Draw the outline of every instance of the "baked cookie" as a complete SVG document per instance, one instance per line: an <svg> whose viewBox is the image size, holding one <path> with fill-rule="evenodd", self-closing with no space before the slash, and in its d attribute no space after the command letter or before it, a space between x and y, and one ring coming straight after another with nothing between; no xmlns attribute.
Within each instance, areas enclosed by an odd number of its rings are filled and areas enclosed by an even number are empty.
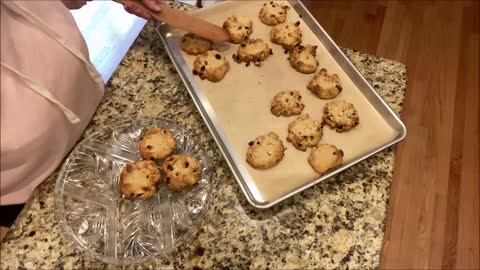
<svg viewBox="0 0 480 270"><path fill-rule="evenodd" d="M271 38L272 42L276 44L281 45L284 49L289 50L301 43L302 39L302 35L301 31L299 27L300 22L298 21L294 23L285 23L279 24L273 27L271 31Z"/></svg>
<svg viewBox="0 0 480 270"><path fill-rule="evenodd" d="M306 151L308 147L312 147L318 145L322 137L323 133L322 129L321 122L316 120L311 119L309 115L306 114L299 117L288 125L288 132L287 141L291 142L297 149L302 151Z"/></svg>
<svg viewBox="0 0 480 270"><path fill-rule="evenodd" d="M299 115L305 107L301 100L303 98L297 90L292 91L283 91L277 94L273 99L271 106L271 111L274 115L279 116L286 116Z"/></svg>
<svg viewBox="0 0 480 270"><path fill-rule="evenodd" d="M309 83L307 87L310 91L320 98L323 99L332 99L338 96L338 95L343 89L340 83L339 75L335 74L328 74L326 69L322 68L314 77Z"/></svg>
<svg viewBox="0 0 480 270"><path fill-rule="evenodd" d="M236 44L240 43L247 39L253 31L252 26L253 25L252 20L246 17L242 16L230 16L223 24L223 28L226 30L230 37L232 42Z"/></svg>
<svg viewBox="0 0 480 270"><path fill-rule="evenodd" d="M323 174L328 171L338 167L342 164L344 154L341 149L337 149L334 145L324 144L320 144L312 151L308 160L313 169L318 173Z"/></svg>
<svg viewBox="0 0 480 270"><path fill-rule="evenodd" d="M260 20L265 24L270 26L274 26L280 23L284 23L286 19L287 15L287 11L289 7L285 5L281 5L272 1L264 4L260 11L259 16Z"/></svg>
<svg viewBox="0 0 480 270"><path fill-rule="evenodd" d="M201 176L202 172L202 167L200 162L197 158L184 154L177 155L173 155L167 158L164 162L162 166L162 170L164 174L164 180L167 186L167 188L173 191L177 191L182 189L188 186L192 186L197 183Z"/></svg>
<svg viewBox="0 0 480 270"><path fill-rule="evenodd" d="M204 53L210 49L212 48L213 43L209 40L191 33L187 33L182 37L181 44L181 49L189 54L194 55L196 55Z"/></svg>
<svg viewBox="0 0 480 270"><path fill-rule="evenodd" d="M338 100L327 103L324 109L324 114L323 118L325 123L333 129L334 129L338 132L344 132L349 130L359 124L359 117L357 112L354 106L350 103L343 100Z"/></svg>
<svg viewBox="0 0 480 270"><path fill-rule="evenodd" d="M273 53L268 44L260 39L248 39L240 44L238 48L237 53L233 55L233 59L238 63L245 62L247 66L252 62L257 66L260 66L261 61L264 61L267 57Z"/></svg>
<svg viewBox="0 0 480 270"><path fill-rule="evenodd" d="M139 150L142 157L144 159L156 160L163 159L168 156L172 153L176 146L176 142L172 135L168 130L160 128L149 128L145 133L140 141L139 146Z"/></svg>
<svg viewBox="0 0 480 270"><path fill-rule="evenodd" d="M253 141L250 142L246 157L247 162L253 167L257 169L267 169L276 166L283 158L285 149L283 144L278 135L273 132L258 137Z"/></svg>
<svg viewBox="0 0 480 270"><path fill-rule="evenodd" d="M201 80L206 79L213 82L217 82L221 80L225 75L229 69L229 64L226 58L217 51L215 50L210 50L198 56L197 57L194 62L194 66L193 73L196 75L200 76Z"/></svg>
<svg viewBox="0 0 480 270"><path fill-rule="evenodd" d="M156 185L161 181L161 175L160 171L157 167L155 162L148 160L138 161L133 164L127 164L125 168L122 171L120 177L120 192L128 198L132 198L144 200L150 198L155 194L157 190Z"/></svg>
<svg viewBox="0 0 480 270"><path fill-rule="evenodd" d="M307 74L314 73L317 69L318 65L318 61L316 59L316 52L317 46L307 45L296 45L290 52L289 59L291 66L301 73Z"/></svg>

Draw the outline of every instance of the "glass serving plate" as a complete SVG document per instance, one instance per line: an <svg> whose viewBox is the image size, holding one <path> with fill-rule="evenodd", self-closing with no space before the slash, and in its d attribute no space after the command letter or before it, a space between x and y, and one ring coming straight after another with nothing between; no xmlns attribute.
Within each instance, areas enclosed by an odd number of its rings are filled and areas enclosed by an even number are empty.
<svg viewBox="0 0 480 270"><path fill-rule="evenodd" d="M74 149L64 163L57 179L55 190L55 212L62 233L74 246L90 256L107 263L124 265L144 262L167 255L194 234L208 207L213 186L209 161L205 151L189 132L182 127L166 120L142 118L124 121L104 128L81 141ZM163 184L159 184L156 195L145 201L123 198L119 190L119 176L125 165L141 159L138 148L139 141L145 131L151 127L167 128L177 140L177 146L174 153L185 153L198 158L201 162L203 169L201 178L197 184L178 192L170 192ZM161 169L161 160L157 165Z"/></svg>

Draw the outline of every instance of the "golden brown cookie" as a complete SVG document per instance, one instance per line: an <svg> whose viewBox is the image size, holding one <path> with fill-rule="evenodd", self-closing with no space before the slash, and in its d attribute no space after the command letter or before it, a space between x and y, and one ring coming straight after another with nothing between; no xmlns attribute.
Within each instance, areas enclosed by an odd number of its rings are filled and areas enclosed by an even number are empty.
<svg viewBox="0 0 480 270"><path fill-rule="evenodd" d="M172 135L168 130L160 128L149 128L145 133L140 141L139 146L139 150L142 157L144 159L156 160L163 159L168 156L172 153L176 146L176 142Z"/></svg>
<svg viewBox="0 0 480 270"><path fill-rule="evenodd" d="M265 24L271 26L277 25L277 24L286 22L285 21L287 16L287 11L289 7L285 5L282 5L273 1L264 4L260 11L259 16L260 20Z"/></svg>
<svg viewBox="0 0 480 270"><path fill-rule="evenodd" d="M341 166L344 154L341 149L337 149L334 145L324 144L320 144L312 151L308 160L313 169L318 173L323 174L333 169L337 168Z"/></svg>
<svg viewBox="0 0 480 270"><path fill-rule="evenodd" d="M269 55L273 54L272 51L267 43L260 39L250 39L241 43L237 50L237 54L234 54L233 57L234 60L239 63L241 62L245 62L247 66L252 62L257 66L260 66L262 61L264 61Z"/></svg>
<svg viewBox="0 0 480 270"><path fill-rule="evenodd" d="M314 77L309 83L307 87L310 91L322 99L332 99L338 96L338 95L343 89L340 83L339 75L335 74L328 74L326 69L322 68Z"/></svg>
<svg viewBox="0 0 480 270"><path fill-rule="evenodd" d="M309 115L306 114L299 117L288 125L288 134L287 141L291 142L297 149L302 151L306 151L308 147L313 147L317 145L320 141L322 137L323 133L322 129L321 122L316 120L311 119Z"/></svg>
<svg viewBox="0 0 480 270"><path fill-rule="evenodd" d="M354 106L350 103L342 100L328 102L324 109L324 114L323 118L325 123L333 129L334 129L338 132L343 132L347 131L351 129L359 124L359 117L357 112Z"/></svg>
<svg viewBox="0 0 480 270"><path fill-rule="evenodd" d="M318 61L316 59L316 52L317 46L307 45L297 45L290 51L289 60L291 66L301 73L307 74L314 73L317 69L318 65Z"/></svg>
<svg viewBox="0 0 480 270"><path fill-rule="evenodd" d="M217 51L215 50L210 50L199 56L198 55L194 62L194 66L193 73L199 76L202 80L206 79L213 82L217 82L221 80L225 75L229 69L229 64L226 58Z"/></svg>
<svg viewBox="0 0 480 270"><path fill-rule="evenodd" d="M283 158L285 149L283 144L278 135L273 132L258 137L253 141L250 142L246 157L247 162L253 167L257 169L266 169L271 168L277 165Z"/></svg>
<svg viewBox="0 0 480 270"><path fill-rule="evenodd" d="M296 89L291 91L283 91L277 94L273 99L271 106L271 111L274 115L279 116L287 116L298 115L304 110L305 106L301 100L302 96L300 94Z"/></svg>
<svg viewBox="0 0 480 270"><path fill-rule="evenodd" d="M187 33L182 37L181 44L181 49L189 54L194 55L196 55L204 53L210 49L212 48L213 43L209 40L191 33Z"/></svg>
<svg viewBox="0 0 480 270"><path fill-rule="evenodd" d="M246 17L242 16L231 16L224 22L223 27L226 30L230 37L232 42L237 44L240 43L248 38L252 32L253 31L252 26L253 25L252 20Z"/></svg>
<svg viewBox="0 0 480 270"><path fill-rule="evenodd" d="M186 154L180 154L178 155L174 155L166 159L163 163L162 168L164 175L164 180L167 186L167 188L173 191L178 191L186 187L191 186L197 183L201 176L202 172L202 167L200 162L197 158L190 156Z"/></svg>
<svg viewBox="0 0 480 270"><path fill-rule="evenodd" d="M122 171L120 177L120 192L127 198L132 198L144 200L150 198L155 194L157 190L156 185L161 181L161 175L160 171L157 167L155 162L148 160L138 161L133 164L127 164L125 168Z"/></svg>
<svg viewBox="0 0 480 270"><path fill-rule="evenodd" d="M284 49L289 50L293 48L302 42L302 35L301 31L299 27L300 22L298 21L294 23L285 23L279 24L273 27L271 31L271 38L272 42L276 44L281 45Z"/></svg>

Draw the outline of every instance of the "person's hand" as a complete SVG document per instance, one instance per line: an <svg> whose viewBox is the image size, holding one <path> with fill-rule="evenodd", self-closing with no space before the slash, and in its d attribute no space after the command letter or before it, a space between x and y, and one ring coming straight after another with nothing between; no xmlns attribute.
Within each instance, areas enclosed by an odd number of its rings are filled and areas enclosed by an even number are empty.
<svg viewBox="0 0 480 270"><path fill-rule="evenodd" d="M61 0L61 1L67 8L72 10L79 9L88 3L86 2L92 0Z"/></svg>
<svg viewBox="0 0 480 270"><path fill-rule="evenodd" d="M147 20L151 20L153 19L151 15L144 11L134 6L133 4L128 3L124 5L125 10L130 13L138 16L143 18ZM141 0L147 8L148 8L153 11L157 12L161 11L161 7L165 4L165 0Z"/></svg>

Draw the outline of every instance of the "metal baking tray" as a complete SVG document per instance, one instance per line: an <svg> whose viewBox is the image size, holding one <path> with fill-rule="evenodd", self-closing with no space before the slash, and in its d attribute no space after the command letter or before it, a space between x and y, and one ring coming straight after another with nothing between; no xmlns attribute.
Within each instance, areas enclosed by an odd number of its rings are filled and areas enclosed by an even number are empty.
<svg viewBox="0 0 480 270"><path fill-rule="evenodd" d="M214 48L226 56L230 64L230 70L222 81L215 83L200 79L191 72L195 57L181 51L179 44L183 31L171 28L167 25L158 25L157 30L171 59L201 115L213 136L248 201L257 208L268 208L344 170L405 138L407 132L403 123L353 65L300 1L280 1L290 6L288 13L287 22L301 21L304 44L314 44L318 46L317 57L320 63L319 68L326 68L329 72L339 74L344 91L335 99L344 99L354 104L360 116L360 124L349 132L338 133L324 126L324 135L321 142L334 144L345 152L344 161L342 166L321 176L315 173L307 162L310 151L304 152L297 150L285 140L288 126L296 117L275 117L270 112L270 102L274 95L280 91L294 89L301 91L306 108L303 113L308 113L313 118L321 120L324 104L331 100L320 100L307 90L306 86L314 75L300 74L291 68L281 46L272 44L269 37L270 27L263 24L258 17L259 10L266 1L226 1L191 12L220 26L230 16L236 14L250 17L253 21L253 31L252 38L261 38L268 42L274 53L259 67L235 63L230 56L237 51L237 44L215 44ZM277 132L287 148L284 159L275 167L267 170L255 170L246 163L245 158L249 140L272 131Z"/></svg>

